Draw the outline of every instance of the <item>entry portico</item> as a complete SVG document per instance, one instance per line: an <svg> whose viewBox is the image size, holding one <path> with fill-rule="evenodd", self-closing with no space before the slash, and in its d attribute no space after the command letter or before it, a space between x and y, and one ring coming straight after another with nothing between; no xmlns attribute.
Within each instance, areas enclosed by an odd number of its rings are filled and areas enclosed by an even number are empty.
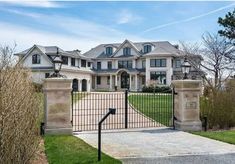
<svg viewBox="0 0 235 164"><path fill-rule="evenodd" d="M144 73L145 72L137 69L131 69L121 68L123 69L110 70L107 72L101 71L101 70L96 72L96 75L94 75L95 82L94 87L95 85L95 89L107 89L107 88L111 91L117 90L121 90L128 89L132 91L138 91L141 87L139 86L143 84L141 82L145 80Z"/></svg>

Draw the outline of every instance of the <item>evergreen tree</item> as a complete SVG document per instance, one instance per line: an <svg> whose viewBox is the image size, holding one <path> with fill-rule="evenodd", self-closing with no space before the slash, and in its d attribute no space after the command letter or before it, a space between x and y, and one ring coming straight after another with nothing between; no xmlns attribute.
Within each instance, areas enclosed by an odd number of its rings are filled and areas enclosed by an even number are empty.
<svg viewBox="0 0 235 164"><path fill-rule="evenodd" d="M219 25L224 27L223 28L223 29L218 31L218 33L222 36L226 37L227 38L232 42L235 43L235 8L233 12L228 12L225 16L224 18L219 17L218 20Z"/></svg>

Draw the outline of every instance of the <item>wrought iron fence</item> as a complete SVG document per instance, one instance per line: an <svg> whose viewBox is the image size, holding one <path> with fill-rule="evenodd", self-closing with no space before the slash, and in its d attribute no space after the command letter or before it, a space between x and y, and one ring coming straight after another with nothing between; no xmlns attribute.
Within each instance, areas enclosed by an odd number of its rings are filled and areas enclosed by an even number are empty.
<svg viewBox="0 0 235 164"><path fill-rule="evenodd" d="M108 108L116 108L116 114L109 117L102 125L102 129L113 129L134 128L155 127L168 126L172 126L173 120L173 93L153 93L131 92L126 91L124 92L72 92L72 123L74 131L84 131L97 130L99 121L107 112Z"/></svg>

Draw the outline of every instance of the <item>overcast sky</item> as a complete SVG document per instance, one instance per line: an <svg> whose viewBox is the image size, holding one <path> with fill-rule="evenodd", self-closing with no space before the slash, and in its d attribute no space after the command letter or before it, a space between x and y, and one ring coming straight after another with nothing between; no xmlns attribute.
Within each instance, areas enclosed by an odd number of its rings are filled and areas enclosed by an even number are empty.
<svg viewBox="0 0 235 164"><path fill-rule="evenodd" d="M157 41L166 40L176 44L179 40L189 42L200 41L201 36L207 31L215 34L220 28L217 22L219 16L223 17L228 11L232 11L235 6L235 2L63 2L47 1L46 0L39 2L32 2L28 1L22 2L16 2L10 1L6 2L0 1L0 44L10 44L17 43L17 52L30 47L35 44L51 46L55 44L65 50L81 49L84 52L97 45L103 43L108 43L123 42L126 38L134 42L141 41Z"/></svg>

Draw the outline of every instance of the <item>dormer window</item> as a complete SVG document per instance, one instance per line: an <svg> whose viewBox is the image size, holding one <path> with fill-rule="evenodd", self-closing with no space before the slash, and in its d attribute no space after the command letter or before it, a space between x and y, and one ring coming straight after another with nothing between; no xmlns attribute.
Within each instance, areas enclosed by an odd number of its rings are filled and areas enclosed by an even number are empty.
<svg viewBox="0 0 235 164"><path fill-rule="evenodd" d="M148 53L152 51L152 46L150 45L145 45L144 48L144 53Z"/></svg>
<svg viewBox="0 0 235 164"><path fill-rule="evenodd" d="M106 54L108 55L112 55L113 53L113 47L106 47Z"/></svg>
<svg viewBox="0 0 235 164"><path fill-rule="evenodd" d="M126 47L124 48L123 49L123 54L124 56L131 55L131 48L127 47Z"/></svg>
<svg viewBox="0 0 235 164"><path fill-rule="evenodd" d="M36 54L32 55L32 64L40 64L41 56L39 54Z"/></svg>

